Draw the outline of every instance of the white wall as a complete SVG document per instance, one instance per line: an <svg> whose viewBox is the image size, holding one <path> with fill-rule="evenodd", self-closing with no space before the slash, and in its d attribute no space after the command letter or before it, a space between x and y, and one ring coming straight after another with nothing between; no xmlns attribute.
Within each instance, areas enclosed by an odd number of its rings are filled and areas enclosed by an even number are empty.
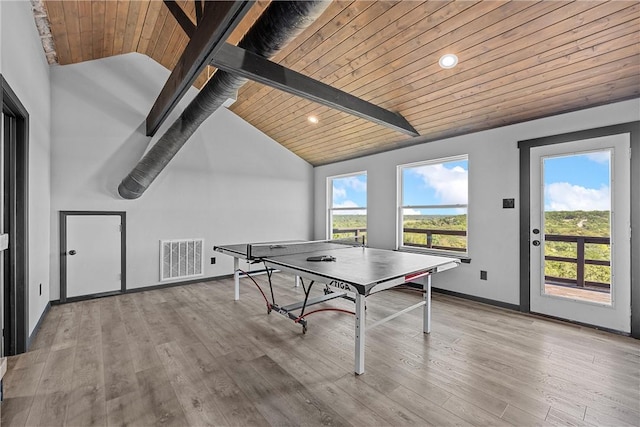
<svg viewBox="0 0 640 427"><path fill-rule="evenodd" d="M49 69L34 21L29 1L7 1L1 0L2 13L0 23L1 44L0 49L2 60L0 71L29 113L29 281L28 285L29 299L29 332L31 333L36 325L49 300L50 172L50 129L51 121ZM39 284L42 284L42 295L39 295Z"/></svg>
<svg viewBox="0 0 640 427"><path fill-rule="evenodd" d="M316 240L325 238L327 217L326 180L328 176L366 170L368 183L368 242L371 247L396 249L396 230L397 194L396 165L463 154L469 154L469 183L468 246L471 263L434 276L434 286L457 292L512 304L519 304L519 181L519 157L517 141L638 120L640 116L640 102L638 99L609 105L429 143L315 168L315 218L314 227ZM516 198L516 209L502 209L502 198ZM488 271L488 281L480 280L480 270Z"/></svg>
<svg viewBox="0 0 640 427"><path fill-rule="evenodd" d="M246 241L288 239L309 239L312 233L312 202L313 168L223 107L203 124L145 193L138 200L123 200L117 194L117 186L141 157L144 151L162 135L189 100L183 100L152 141L143 134L145 118L170 73L145 55L133 53L104 59L53 68L51 73L53 116L52 127L51 254L51 300L59 298L59 212L63 210L127 211L127 287L136 288L159 284L159 239L205 237L205 277L232 273L231 257L212 252L213 245ZM210 256L217 256L217 265L209 265ZM186 98L192 99L196 92L193 88Z"/></svg>

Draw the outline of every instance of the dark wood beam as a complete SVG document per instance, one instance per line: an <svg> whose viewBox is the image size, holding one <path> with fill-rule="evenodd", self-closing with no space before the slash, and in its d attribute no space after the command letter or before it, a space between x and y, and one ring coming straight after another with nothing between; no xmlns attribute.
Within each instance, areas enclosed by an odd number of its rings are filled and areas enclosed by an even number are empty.
<svg viewBox="0 0 640 427"><path fill-rule="evenodd" d="M223 70L318 103L368 120L412 136L419 136L418 132L401 115L382 108L352 95L277 64L251 52L224 42L213 58L212 65Z"/></svg>
<svg viewBox="0 0 640 427"><path fill-rule="evenodd" d="M146 130L147 136L153 136L166 118L196 79L204 67L208 65L215 54L253 5L254 1L209 1L201 22L194 33L177 63L146 119Z"/></svg>
<svg viewBox="0 0 640 427"><path fill-rule="evenodd" d="M188 37L191 38L195 32L196 26L186 14L180 6L173 0L164 0L164 3Z"/></svg>
<svg viewBox="0 0 640 427"><path fill-rule="evenodd" d="M197 26L201 22L204 10L203 4L202 0L195 0L195 6L196 20L196 24Z"/></svg>

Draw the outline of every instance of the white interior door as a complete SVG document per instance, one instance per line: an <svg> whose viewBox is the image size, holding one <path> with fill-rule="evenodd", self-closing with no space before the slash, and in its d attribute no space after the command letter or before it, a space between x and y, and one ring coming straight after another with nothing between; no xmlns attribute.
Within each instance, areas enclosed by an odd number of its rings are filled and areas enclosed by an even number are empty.
<svg viewBox="0 0 640 427"><path fill-rule="evenodd" d="M604 137L532 148L530 157L531 185L530 239L531 243L530 276L530 311L624 332L630 332L631 301L630 216L630 139L628 133Z"/></svg>
<svg viewBox="0 0 640 427"><path fill-rule="evenodd" d="M66 229L66 297L74 297L91 295L117 291L121 291L121 215L75 215L69 214L67 218Z"/></svg>

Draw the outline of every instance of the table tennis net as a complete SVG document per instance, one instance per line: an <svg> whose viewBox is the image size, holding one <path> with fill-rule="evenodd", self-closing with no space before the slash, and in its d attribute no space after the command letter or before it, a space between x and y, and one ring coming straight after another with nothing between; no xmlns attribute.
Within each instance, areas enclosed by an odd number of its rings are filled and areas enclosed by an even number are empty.
<svg viewBox="0 0 640 427"><path fill-rule="evenodd" d="M352 236L347 238L319 241L289 242L273 243L247 244L247 259L271 258L280 256L321 251L342 249L352 247L361 247L365 245L365 240L364 236Z"/></svg>

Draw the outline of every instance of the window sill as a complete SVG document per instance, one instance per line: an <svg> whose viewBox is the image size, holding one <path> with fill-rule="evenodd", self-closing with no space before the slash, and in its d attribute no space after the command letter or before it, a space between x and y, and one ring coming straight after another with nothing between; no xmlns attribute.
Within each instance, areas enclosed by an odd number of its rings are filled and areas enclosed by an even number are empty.
<svg viewBox="0 0 640 427"><path fill-rule="evenodd" d="M403 252L422 254L436 256L447 257L459 259L462 263L469 264L471 263L471 258L466 254L455 252L449 252L445 251L424 249L408 247L401 247L396 250Z"/></svg>

